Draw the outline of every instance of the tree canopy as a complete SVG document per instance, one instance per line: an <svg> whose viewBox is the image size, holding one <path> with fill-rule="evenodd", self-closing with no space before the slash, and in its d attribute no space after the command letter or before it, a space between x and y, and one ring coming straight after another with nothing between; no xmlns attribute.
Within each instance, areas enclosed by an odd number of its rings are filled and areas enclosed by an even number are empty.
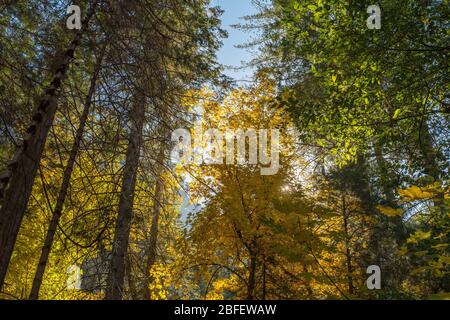
<svg viewBox="0 0 450 320"><path fill-rule="evenodd" d="M251 64L256 70L251 82L242 85L226 76L216 55L228 33L221 26L222 9L205 0L50 1L19 0L0 3L0 299L166 300L171 299L257 300L352 299L450 299L449 126L450 100L449 90L450 8L449 0L379 0L381 28L368 28L370 1L304 0L257 0L252 3L260 10L235 28L254 33L256 40L240 47L256 49ZM69 5L79 6L81 29L68 29ZM379 283L372 283L371 270L380 271Z"/></svg>

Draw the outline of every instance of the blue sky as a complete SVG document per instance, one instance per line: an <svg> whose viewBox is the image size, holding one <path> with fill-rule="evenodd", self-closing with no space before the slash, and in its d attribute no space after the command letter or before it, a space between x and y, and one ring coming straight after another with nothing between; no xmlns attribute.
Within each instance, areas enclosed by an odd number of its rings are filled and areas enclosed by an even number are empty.
<svg viewBox="0 0 450 320"><path fill-rule="evenodd" d="M211 6L219 6L225 11L221 17L222 23L222 28L228 31L229 37L223 40L223 46L218 53L218 61L222 64L227 66L240 67L242 61L249 62L252 57L251 53L244 49L234 48L235 45L243 44L249 42L254 35L231 28L231 25L245 22L239 18L257 13L257 9L252 5L251 0L211 0ZM196 205L189 203L189 198L184 190L180 190L183 201L180 209L182 222L185 220L189 212L194 212L200 209L201 204ZM246 68L235 71L231 69L225 69L224 73L237 81L242 80L251 80L254 71L250 68Z"/></svg>
<svg viewBox="0 0 450 320"><path fill-rule="evenodd" d="M241 61L245 61L247 62L251 60L251 53L244 49L235 48L234 46L248 42L255 36L250 33L244 32L231 28L231 25L245 22L240 17L257 13L257 8L252 5L251 0L211 0L211 6L219 6L225 11L222 16L222 28L228 31L229 37L223 41L224 45L218 53L218 59L220 63L235 67L241 67ZM236 71L228 69L223 70L225 74L237 80L247 80L251 79L253 73L251 69L247 68Z"/></svg>

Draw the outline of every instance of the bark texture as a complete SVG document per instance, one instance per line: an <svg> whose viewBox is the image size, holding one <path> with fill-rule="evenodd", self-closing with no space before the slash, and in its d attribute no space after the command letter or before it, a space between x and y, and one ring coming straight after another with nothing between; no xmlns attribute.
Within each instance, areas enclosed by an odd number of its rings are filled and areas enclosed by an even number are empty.
<svg viewBox="0 0 450 320"><path fill-rule="evenodd" d="M68 190L77 155L79 151L81 142L85 128L87 119L90 111L98 77L101 68L101 64L103 57L103 48L101 55L96 63L94 72L90 82L90 87L86 99L80 121L70 153L68 161L63 174L63 181L61 185L55 207L52 212L52 217L49 225L37 268L30 293L29 299L38 299L39 295L39 291L42 283L43 277L51 250L54 238L61 215Z"/></svg>
<svg viewBox="0 0 450 320"><path fill-rule="evenodd" d="M127 258L133 206L140 151L142 142L142 133L144 121L144 111L145 101L138 96L133 105L133 110L130 115L130 121L131 127L129 140L123 172L123 176L116 227L113 245L110 269L108 277L105 300L121 300L123 296L124 286L126 256Z"/></svg>
<svg viewBox="0 0 450 320"><path fill-rule="evenodd" d="M58 94L70 64L74 57L74 53L79 46L88 24L95 11L95 6L92 6L87 13L80 30L76 32L67 50L58 55L55 59L58 63L54 63L55 67L51 82L39 99L37 111L33 115L31 124L26 131L22 144L17 150L7 169L0 174L0 202L1 206L0 213L0 290L2 289L13 250L19 230L31 193L33 184L41 158L49 130L53 122L57 107Z"/></svg>

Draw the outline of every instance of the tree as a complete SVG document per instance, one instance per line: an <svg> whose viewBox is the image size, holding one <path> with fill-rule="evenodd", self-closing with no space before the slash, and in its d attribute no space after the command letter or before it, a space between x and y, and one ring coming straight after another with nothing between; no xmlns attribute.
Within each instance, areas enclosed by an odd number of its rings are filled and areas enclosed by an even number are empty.
<svg viewBox="0 0 450 320"><path fill-rule="evenodd" d="M80 119L80 123L70 152L70 156L64 171L63 181L59 193L56 205L52 213L52 218L42 250L37 271L33 282L33 286L30 295L30 299L37 299L39 295L39 291L42 281L42 279L51 249L59 220L61 215L75 163L76 158L80 147L81 141L93 100L98 77L101 69L102 60L105 53L106 45L100 53L95 65L84 107L83 112Z"/></svg>
<svg viewBox="0 0 450 320"><path fill-rule="evenodd" d="M16 152L13 159L8 165L8 169L0 175L1 184L0 189L0 199L2 199L2 205L0 213L0 252L1 256L0 263L0 289L2 288L9 262L22 219L31 193L34 179L43 150L50 126L51 126L57 107L57 95L70 63L73 59L75 51L80 44L83 35L88 26L89 21L94 14L96 9L93 3L87 12L83 22L84 28L76 32L73 39L67 49L56 56L53 71L52 80L39 99L37 110L30 125L26 131L26 134L20 147Z"/></svg>

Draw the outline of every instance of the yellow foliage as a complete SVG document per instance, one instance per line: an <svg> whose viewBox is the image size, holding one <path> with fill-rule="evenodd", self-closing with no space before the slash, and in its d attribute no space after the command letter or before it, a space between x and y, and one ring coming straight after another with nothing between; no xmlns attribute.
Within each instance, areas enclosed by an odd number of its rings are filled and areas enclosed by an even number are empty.
<svg viewBox="0 0 450 320"><path fill-rule="evenodd" d="M404 212L402 208L397 208L397 209L387 206L377 206L377 209L382 213L388 216L402 216Z"/></svg>
<svg viewBox="0 0 450 320"><path fill-rule="evenodd" d="M430 199L434 197L440 192L439 187L439 185L433 184L426 187L422 187L422 188L414 185L406 189L402 189L398 190L399 193L402 198L406 201L413 201L417 200Z"/></svg>
<svg viewBox="0 0 450 320"><path fill-rule="evenodd" d="M417 231L407 239L407 243L417 243L420 241L428 239L431 237L431 231L427 232L426 232L419 230Z"/></svg>

